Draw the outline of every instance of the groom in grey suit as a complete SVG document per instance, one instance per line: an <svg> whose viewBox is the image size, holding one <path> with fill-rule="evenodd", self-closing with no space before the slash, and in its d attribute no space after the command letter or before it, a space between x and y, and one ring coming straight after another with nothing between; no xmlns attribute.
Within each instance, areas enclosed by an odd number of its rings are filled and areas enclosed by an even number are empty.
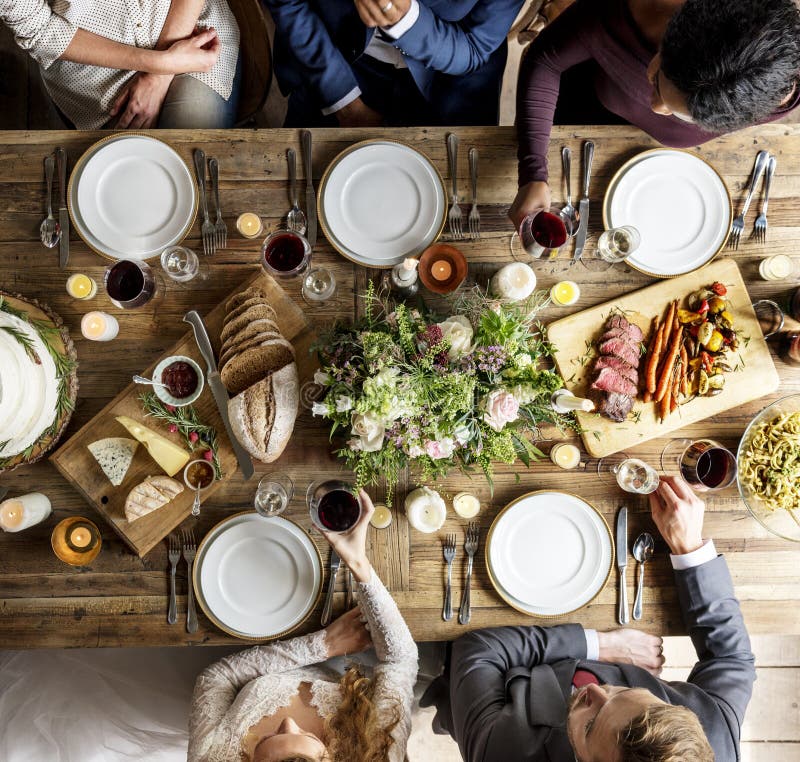
<svg viewBox="0 0 800 762"><path fill-rule="evenodd" d="M725 559L717 555L712 541L702 541L703 503L681 479L666 477L650 498L653 520L669 546L681 610L699 659L686 682L668 682L657 679L663 663L662 639L633 629L597 632L575 625L512 627L475 631L454 642L447 672L430 686L421 703L438 707L434 727L453 736L466 762L713 762L739 761L740 728L755 678L754 657Z"/></svg>

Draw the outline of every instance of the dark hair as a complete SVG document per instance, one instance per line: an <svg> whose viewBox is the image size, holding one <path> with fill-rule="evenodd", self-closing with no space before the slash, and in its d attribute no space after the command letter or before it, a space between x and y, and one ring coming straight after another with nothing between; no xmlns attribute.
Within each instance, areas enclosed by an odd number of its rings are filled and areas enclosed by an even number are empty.
<svg viewBox="0 0 800 762"><path fill-rule="evenodd" d="M661 45L661 69L664 75L686 95L689 113L698 125L710 131L722 132L735 130L765 120L794 89L800 78L800 11L793 0L687 0L669 21Z"/></svg>

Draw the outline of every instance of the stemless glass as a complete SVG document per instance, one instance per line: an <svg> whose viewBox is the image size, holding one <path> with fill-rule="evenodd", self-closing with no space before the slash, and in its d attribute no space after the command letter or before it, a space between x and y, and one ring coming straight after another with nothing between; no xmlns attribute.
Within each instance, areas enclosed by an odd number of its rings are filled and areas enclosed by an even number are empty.
<svg viewBox="0 0 800 762"><path fill-rule="evenodd" d="M146 262L137 260L119 260L106 268L104 279L104 285L111 300L117 307L124 309L133 309L146 305L154 295L156 291L156 281L153 271Z"/></svg>
<svg viewBox="0 0 800 762"><path fill-rule="evenodd" d="M560 249L573 234L574 225L570 217L564 214L562 209L554 205L547 209L540 209L526 216L523 220L518 231L512 237L511 246L513 255L518 254L515 250L518 245L525 253L534 258L554 258Z"/></svg>
<svg viewBox="0 0 800 762"><path fill-rule="evenodd" d="M361 515L362 509L361 500L355 493L353 483L338 479L329 479L312 482L309 486L307 492L307 502L312 521L317 528L325 532L340 533L346 533L357 523Z"/></svg>
<svg viewBox="0 0 800 762"><path fill-rule="evenodd" d="M287 474L280 472L273 472L265 475L259 482L254 499L254 506L257 513L262 516L267 517L277 516L285 511L294 494L294 486L292 480Z"/></svg>
<svg viewBox="0 0 800 762"><path fill-rule="evenodd" d="M661 460L662 470L668 474L679 474L697 492L721 490L729 486L736 480L737 466L734 454L717 442L710 439L693 440L684 438L671 440L662 452Z"/></svg>
<svg viewBox="0 0 800 762"><path fill-rule="evenodd" d="M271 275L281 278L290 278L302 274L307 269L311 254L311 247L308 241L304 236L297 232L282 229L269 234L262 244L261 253L261 265Z"/></svg>

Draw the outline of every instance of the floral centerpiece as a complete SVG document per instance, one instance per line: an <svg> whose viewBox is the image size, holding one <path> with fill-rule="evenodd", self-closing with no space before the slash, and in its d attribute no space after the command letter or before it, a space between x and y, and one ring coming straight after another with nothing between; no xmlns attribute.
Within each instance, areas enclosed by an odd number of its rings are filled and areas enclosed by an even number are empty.
<svg viewBox="0 0 800 762"><path fill-rule="evenodd" d="M544 366L554 351L533 319L547 296L538 292L526 303L510 304L491 299L476 288L459 299L453 314L440 320L399 303L393 308L378 296L370 284L366 293L364 316L352 326L337 325L316 345L321 365L314 380L324 387L324 395L313 405L313 414L331 420L331 437L341 434L347 439L337 453L355 473L358 487L386 480L389 500L402 470L411 465L419 470L424 481L444 477L454 466L469 473L478 466L492 485L493 463L526 463L543 455L534 444L541 421L574 427L574 418L557 414L550 404L552 393L563 386L561 376Z"/></svg>

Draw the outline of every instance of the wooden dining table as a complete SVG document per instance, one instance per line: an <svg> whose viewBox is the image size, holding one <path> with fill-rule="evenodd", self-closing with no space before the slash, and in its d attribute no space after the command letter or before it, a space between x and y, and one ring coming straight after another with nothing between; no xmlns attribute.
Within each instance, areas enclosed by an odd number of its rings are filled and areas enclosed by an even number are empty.
<svg viewBox="0 0 800 762"><path fill-rule="evenodd" d="M192 308L206 314L258 270L260 240L247 240L235 232L236 217L247 210L260 214L269 230L279 227L288 209L286 148L302 153L297 130L162 131L151 133L173 146L191 166L191 151L198 146L219 160L222 208L229 230L228 247L202 261L209 277L184 288L170 286L157 304L123 312L113 306L101 286L95 299L84 302L69 298L64 285L69 274L84 271L100 283L107 263L72 233L68 268L59 270L57 250L44 249L37 234L45 209L43 158L58 146L65 147L71 166L104 132L0 132L0 289L47 303L66 323L77 346L80 386L77 405L65 438L77 431L129 383L132 375L151 365L187 332L181 317ZM141 557L135 555L46 459L0 475L0 483L16 495L39 490L51 499L54 514L43 523L19 533L0 533L0 649L225 644L240 642L219 630L200 612L198 632L188 635L183 618L187 603L186 566L181 562L178 574L178 624L167 624L168 566L166 542ZM463 546L466 524L451 509L440 533L423 534L410 528L402 508L404 495L417 485L413 474L404 474L397 489L390 528L369 530L368 553L374 567L392 593L417 641L454 639L471 628L573 621L601 630L616 627L617 572L591 605L560 619L541 619L516 612L492 589L482 547L491 521L513 498L538 489L562 489L578 494L601 511L611 527L620 505L629 509L629 541L646 529L657 535L655 556L647 568L643 619L631 625L664 635L684 634L667 548L650 519L647 498L625 493L587 471L563 471L546 459L530 465L498 466L492 494L482 477L453 474L435 486L447 497L465 489L479 496L481 537L472 584L472 618L467 626L441 618L445 576L441 538L451 531ZM726 557L750 632L800 634L800 546L772 535L751 517L734 487L706 496L705 534ZM741 205L757 150L767 149L777 157L766 244L744 239L737 251L726 250L719 255L736 258L752 297L785 300L798 285L798 277L772 283L759 279L758 262L769 254L800 255L800 126L775 124L750 129L700 145L694 152L711 163L726 181L736 209ZM516 141L512 127L453 128L460 139L458 176L461 200L468 201L467 148L478 148L481 239L458 242L468 261L471 276L480 284L511 258L512 228L505 214L517 188ZM324 423L302 407L291 442L276 464L258 465L253 480L234 474L204 504L194 529L200 538L226 516L251 509L258 475L277 469L289 474L298 488L286 515L311 530L304 497L306 484L321 476L341 473ZM564 201L559 149L567 144L578 158L583 139L595 141L587 256L602 230L601 203L612 174L630 157L657 144L632 126L554 127L549 156L554 201ZM654 280L624 264L599 274L572 262L570 246L557 259L533 263L540 288L564 279L576 280L582 292L578 303L568 308L547 307L540 316L545 323L646 286ZM317 329L356 316L368 280L381 275L339 256L320 233L313 260L334 270L338 291L330 301L312 306L303 302L297 280L282 283ZM447 180L446 128L326 129L313 131L313 171L315 186L333 157L358 141L379 138L401 140L424 152ZM710 436L734 449L751 417L779 396L800 392L800 372L774 356L781 381L780 391L680 430L680 437ZM56 522L75 514L93 519L102 530L103 550L87 568L68 567L53 554L49 537ZM89 308L110 311L120 319L120 336L109 343L92 343L80 337L80 318ZM661 437L629 449L629 453L656 464L667 439ZM459 604L467 561L461 546L454 565L454 605ZM564 435L545 427L540 445L545 452ZM297 631L309 631L319 627L320 605ZM200 252L199 224L195 224L185 244ZM334 610L343 611L345 588L340 574ZM320 534L311 533L326 562L329 549ZM376 499L386 498L382 484L370 491ZM633 599L634 575L628 574L629 598ZM573 196L578 186L578 170L573 166Z"/></svg>

